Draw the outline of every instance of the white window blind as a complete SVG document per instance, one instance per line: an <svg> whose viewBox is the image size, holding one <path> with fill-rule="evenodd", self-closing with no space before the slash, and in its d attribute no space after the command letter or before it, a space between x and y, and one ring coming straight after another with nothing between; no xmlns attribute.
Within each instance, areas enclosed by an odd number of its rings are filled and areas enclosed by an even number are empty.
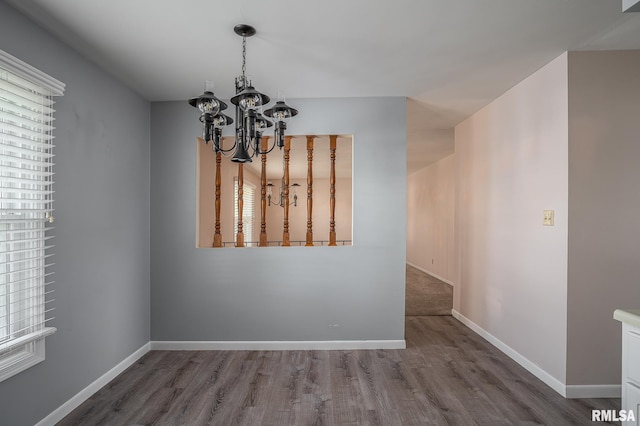
<svg viewBox="0 0 640 426"><path fill-rule="evenodd" d="M46 269L52 265L52 247L53 197L53 96L62 94L64 85L0 50L0 381L44 359L44 336L54 333L55 329L47 326L52 308L52 273Z"/></svg>
<svg viewBox="0 0 640 426"><path fill-rule="evenodd" d="M243 183L243 232L245 239L245 246L252 246L252 239L254 215L255 199L255 185L248 183ZM238 222L239 211L238 210L238 180L236 176L234 179L234 243L237 242Z"/></svg>

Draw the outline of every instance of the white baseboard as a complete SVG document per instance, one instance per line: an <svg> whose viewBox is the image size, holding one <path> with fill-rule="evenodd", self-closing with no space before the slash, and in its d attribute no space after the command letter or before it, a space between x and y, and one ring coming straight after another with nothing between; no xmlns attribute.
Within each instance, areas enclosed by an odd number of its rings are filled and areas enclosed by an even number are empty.
<svg viewBox="0 0 640 426"><path fill-rule="evenodd" d="M137 350L40 421L35 426L53 426L126 369L151 350L346 350L369 349L406 349L406 340L364 340L344 341L339 341L150 341ZM452 316L492 344L531 373L564 397L569 398L619 398L621 394L621 386L616 384L612 385L565 385L535 364L457 311L452 309Z"/></svg>
<svg viewBox="0 0 640 426"><path fill-rule="evenodd" d="M496 347L531 373L565 398L573 399L578 398L619 398L621 395L621 384L601 385L566 385L549 374L537 365L473 322L452 308L452 316L458 320Z"/></svg>
<svg viewBox="0 0 640 426"><path fill-rule="evenodd" d="M38 426L52 426L61 420L79 406L96 392L133 364L150 350L150 343L147 343L126 358L106 373L97 379L35 425Z"/></svg>
<svg viewBox="0 0 640 426"><path fill-rule="evenodd" d="M151 350L345 350L368 349L406 349L406 340L355 340L351 341L343 340L337 341L150 341Z"/></svg>
<svg viewBox="0 0 640 426"><path fill-rule="evenodd" d="M612 385L566 385L566 398L621 398L621 384L614 384Z"/></svg>
<svg viewBox="0 0 640 426"><path fill-rule="evenodd" d="M415 268L438 279L452 286L453 287L455 287L455 284L449 280L446 279L426 269L419 266L408 261L406 261L406 264Z"/></svg>
<svg viewBox="0 0 640 426"><path fill-rule="evenodd" d="M90 397L151 350L344 350L367 349L406 349L406 340L356 340L354 341L211 341L150 341L93 382L36 424L36 426L52 426L61 420Z"/></svg>
<svg viewBox="0 0 640 426"><path fill-rule="evenodd" d="M454 309L452 309L452 316L458 320L496 347L531 373L565 398L573 399L582 398L621 398L621 384L597 385L567 385L559 381L534 363L464 316Z"/></svg>
<svg viewBox="0 0 640 426"><path fill-rule="evenodd" d="M464 316L454 309L452 309L452 316L500 350L527 370L554 390L564 397L567 397L566 392L566 385L558 380L534 363L497 338L469 319Z"/></svg>

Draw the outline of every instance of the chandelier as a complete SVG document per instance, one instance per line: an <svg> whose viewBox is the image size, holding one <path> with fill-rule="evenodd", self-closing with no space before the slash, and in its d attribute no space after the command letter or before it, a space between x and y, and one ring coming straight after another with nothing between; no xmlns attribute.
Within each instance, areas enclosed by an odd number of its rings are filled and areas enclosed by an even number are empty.
<svg viewBox="0 0 640 426"><path fill-rule="evenodd" d="M203 126L203 138L206 143L213 142L213 151L225 154L234 151L230 161L239 163L252 162L252 157L271 152L276 146L283 148L287 120L298 114L297 110L289 106L282 100L278 100L276 104L262 113L262 108L270 102L270 97L259 92L254 88L251 80L246 77L246 38L256 34L255 28L245 24L239 24L234 27L234 32L242 38L242 74L235 79L235 96L229 100L235 107L235 139L233 146L224 149L222 145L222 128L234 123L232 118L222 113L229 106L214 95L211 81L206 81L204 93L198 97L189 99L189 104L201 111L200 120ZM263 150L261 144L263 131L275 125L273 145Z"/></svg>
<svg viewBox="0 0 640 426"><path fill-rule="evenodd" d="M285 186L283 177L281 185L279 189L279 196L278 201L272 201L273 190L274 184L270 181L268 182L267 187L267 198L269 206L274 205L284 207L286 204L286 198L284 194L284 188ZM298 197L297 194L297 188L301 186L299 183L294 183L290 185L293 189L293 201L290 201L288 205L293 205L295 208L297 205L297 201Z"/></svg>

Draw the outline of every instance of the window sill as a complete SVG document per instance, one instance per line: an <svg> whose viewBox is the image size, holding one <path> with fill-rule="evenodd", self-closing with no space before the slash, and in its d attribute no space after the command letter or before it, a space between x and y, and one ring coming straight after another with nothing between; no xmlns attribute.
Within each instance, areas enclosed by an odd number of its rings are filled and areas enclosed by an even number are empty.
<svg viewBox="0 0 640 426"><path fill-rule="evenodd" d="M53 327L47 327L39 331L0 345L0 382L1 382L37 364L45 359L45 337L53 334L57 329Z"/></svg>

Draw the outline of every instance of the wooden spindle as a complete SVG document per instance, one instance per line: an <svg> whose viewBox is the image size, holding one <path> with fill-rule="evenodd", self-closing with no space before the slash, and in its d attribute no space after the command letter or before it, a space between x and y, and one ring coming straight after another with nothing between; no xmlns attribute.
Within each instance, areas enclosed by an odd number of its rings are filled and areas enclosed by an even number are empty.
<svg viewBox="0 0 640 426"><path fill-rule="evenodd" d="M236 241L236 247L245 247L243 229L243 164L239 162L238 167L238 223Z"/></svg>
<svg viewBox="0 0 640 426"><path fill-rule="evenodd" d="M215 227L213 247L217 248L222 247L222 240L220 219L221 197L221 152L216 152L216 166L215 189Z"/></svg>
<svg viewBox="0 0 640 426"><path fill-rule="evenodd" d="M284 206L283 234L282 246L290 246L289 223L289 184L290 180L289 173L289 166L291 143L292 136L285 136L284 153L284 177L283 181Z"/></svg>
<svg viewBox="0 0 640 426"><path fill-rule="evenodd" d="M307 136L307 159L308 163L307 184L307 223L306 242L305 246L313 246L312 214L313 204L313 165L312 167L313 159L313 152L314 140L315 136Z"/></svg>
<svg viewBox="0 0 640 426"><path fill-rule="evenodd" d="M266 154L261 154L261 228L259 242L259 247L264 247L268 246L268 240L266 230L266 223L267 201L266 195L267 191L266 189L267 187L266 168L267 156ZM268 137L263 136L261 142L261 146L260 148L262 152L266 152L268 149Z"/></svg>
<svg viewBox="0 0 640 426"><path fill-rule="evenodd" d="M337 135L331 135L330 138L330 221L329 242L329 246L337 246L336 242L335 219L335 206L336 202L335 200L336 182L335 169L336 149Z"/></svg>

